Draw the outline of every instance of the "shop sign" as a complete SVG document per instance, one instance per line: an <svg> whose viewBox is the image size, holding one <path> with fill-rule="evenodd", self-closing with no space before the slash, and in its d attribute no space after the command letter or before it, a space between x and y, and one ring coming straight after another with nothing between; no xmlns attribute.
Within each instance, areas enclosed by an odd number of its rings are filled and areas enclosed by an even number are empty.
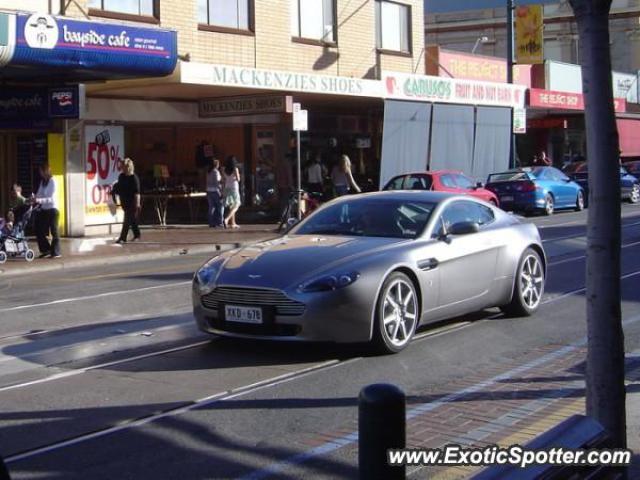
<svg viewBox="0 0 640 480"><path fill-rule="evenodd" d="M357 78L322 75L259 69L189 62L180 64L181 83L210 85L265 90L275 90L338 95L381 97L380 85L378 81Z"/></svg>
<svg viewBox="0 0 640 480"><path fill-rule="evenodd" d="M442 77L447 77L501 83L505 83L507 79L507 65L505 60L500 58L483 56L445 50L436 47L431 55L437 61L436 68L426 72L431 75L436 74ZM514 83L531 87L531 65L514 65ZM433 59L428 58L428 63Z"/></svg>
<svg viewBox="0 0 640 480"><path fill-rule="evenodd" d="M638 77L635 75L616 72L612 72L613 90L613 94L615 98L621 98L626 100L631 103L638 103Z"/></svg>
<svg viewBox="0 0 640 480"><path fill-rule="evenodd" d="M516 45L515 50L517 64L542 64L544 60L543 48L544 42L544 13L542 5L527 5L516 7L515 23Z"/></svg>
<svg viewBox="0 0 640 480"><path fill-rule="evenodd" d="M85 225L97 225L113 223L116 221L116 208L111 199L111 188L122 171L124 155L124 126L89 125L85 127L85 152L86 158L85 162L86 182L85 211Z"/></svg>
<svg viewBox="0 0 640 480"><path fill-rule="evenodd" d="M531 107L546 108L551 108L567 110L577 110L584 111L584 97L581 93L562 92L537 89L530 89L530 99L529 104ZM626 112L626 102L624 99L614 98L614 108L616 112L621 113Z"/></svg>
<svg viewBox="0 0 640 480"><path fill-rule="evenodd" d="M80 95L78 86L66 86L64 87L38 88L18 88L6 87L0 90L0 120L10 121L15 120L22 121L26 119L35 120L45 120L55 118L78 118L80 107Z"/></svg>
<svg viewBox="0 0 640 480"><path fill-rule="evenodd" d="M199 116L202 118L207 118L223 116L256 114L275 113L283 113L287 111L287 102L291 100L291 96L258 96L236 97L221 99L207 99L199 101Z"/></svg>
<svg viewBox="0 0 640 480"><path fill-rule="evenodd" d="M383 72L382 78L386 89L385 94L386 98L448 103L512 107L524 107L526 87L519 85L503 84L491 82L484 82L462 79L415 75L392 72Z"/></svg>
<svg viewBox="0 0 640 480"><path fill-rule="evenodd" d="M513 113L513 133L518 134L525 134L527 131L526 108L514 108Z"/></svg>
<svg viewBox="0 0 640 480"><path fill-rule="evenodd" d="M177 60L177 32L155 28L144 28L128 25L82 21L36 13L31 15L22 13L17 15L16 34L16 45L11 65L63 68L71 68L96 71L97 77L106 78L125 74L136 75L168 75L174 70Z"/></svg>
<svg viewBox="0 0 640 480"><path fill-rule="evenodd" d="M527 124L528 128L533 129L568 129L568 119L551 117L549 118L542 118L532 119L528 120Z"/></svg>

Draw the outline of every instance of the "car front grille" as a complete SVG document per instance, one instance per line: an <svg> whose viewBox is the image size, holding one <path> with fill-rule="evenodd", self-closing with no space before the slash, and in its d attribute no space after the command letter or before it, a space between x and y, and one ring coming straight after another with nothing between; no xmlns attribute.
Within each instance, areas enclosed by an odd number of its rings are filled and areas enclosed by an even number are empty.
<svg viewBox="0 0 640 480"><path fill-rule="evenodd" d="M202 305L207 309L218 310L219 304L229 304L262 307L266 306L275 308L277 315L288 316L298 316L303 314L305 310L305 305L286 296L282 291L270 289L244 288L229 287L219 287L201 298Z"/></svg>

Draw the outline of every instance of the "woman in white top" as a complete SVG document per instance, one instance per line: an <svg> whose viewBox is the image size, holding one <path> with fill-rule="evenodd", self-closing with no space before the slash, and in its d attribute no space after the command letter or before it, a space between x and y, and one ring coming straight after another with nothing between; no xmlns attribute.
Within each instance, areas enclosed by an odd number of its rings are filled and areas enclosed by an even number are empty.
<svg viewBox="0 0 640 480"><path fill-rule="evenodd" d="M33 202L41 206L36 218L36 234L41 258L48 256L52 258L60 258L60 249L58 228L59 216L59 211L57 207L56 192L56 184L53 178L50 166L46 163L40 166L40 173L41 179ZM48 237L49 233L51 236L51 243L49 243Z"/></svg>
<svg viewBox="0 0 640 480"><path fill-rule="evenodd" d="M224 206L227 211L227 215L224 220L225 227L235 228L239 228L239 225L237 225L235 216L237 211L241 205L240 188L240 175L235 156L230 156L225 160L224 177Z"/></svg>
<svg viewBox="0 0 640 480"><path fill-rule="evenodd" d="M360 187L356 184L351 171L351 161L347 155L342 155L339 164L334 166L331 173L332 182L337 196L341 196L349 193L352 189L359 194L361 191Z"/></svg>
<svg viewBox="0 0 640 480"><path fill-rule="evenodd" d="M207 171L206 182L208 206L209 206L208 215L208 223L210 228L220 227L224 226L223 220L224 208L222 197L222 175L219 170L220 166L220 161L217 159L213 159Z"/></svg>

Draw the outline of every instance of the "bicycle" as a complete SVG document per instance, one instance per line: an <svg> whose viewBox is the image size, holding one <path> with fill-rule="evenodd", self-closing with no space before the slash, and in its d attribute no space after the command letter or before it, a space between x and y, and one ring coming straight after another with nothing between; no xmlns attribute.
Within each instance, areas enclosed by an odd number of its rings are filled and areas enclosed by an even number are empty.
<svg viewBox="0 0 640 480"><path fill-rule="evenodd" d="M289 226L295 224L298 220L298 191L293 191L289 196L288 201L282 212L277 230L278 232L282 231L285 225ZM321 193L309 193L301 190L302 206L301 218L304 218L318 208L320 204Z"/></svg>

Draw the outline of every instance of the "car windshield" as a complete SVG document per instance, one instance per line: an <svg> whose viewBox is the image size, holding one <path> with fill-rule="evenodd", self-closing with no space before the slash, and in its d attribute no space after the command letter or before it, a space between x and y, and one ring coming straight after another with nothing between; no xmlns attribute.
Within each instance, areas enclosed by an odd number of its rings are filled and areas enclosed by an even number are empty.
<svg viewBox="0 0 640 480"><path fill-rule="evenodd" d="M299 235L314 234L373 237L405 238L410 239L417 238L425 228L436 205L435 203L429 202L384 198L361 198L353 200L342 201L332 205L328 205L312 215L292 230L290 234Z"/></svg>
<svg viewBox="0 0 640 480"><path fill-rule="evenodd" d="M510 172L507 172L489 175L488 183L503 182L525 180L529 180L529 176L528 172L524 171L514 171Z"/></svg>

